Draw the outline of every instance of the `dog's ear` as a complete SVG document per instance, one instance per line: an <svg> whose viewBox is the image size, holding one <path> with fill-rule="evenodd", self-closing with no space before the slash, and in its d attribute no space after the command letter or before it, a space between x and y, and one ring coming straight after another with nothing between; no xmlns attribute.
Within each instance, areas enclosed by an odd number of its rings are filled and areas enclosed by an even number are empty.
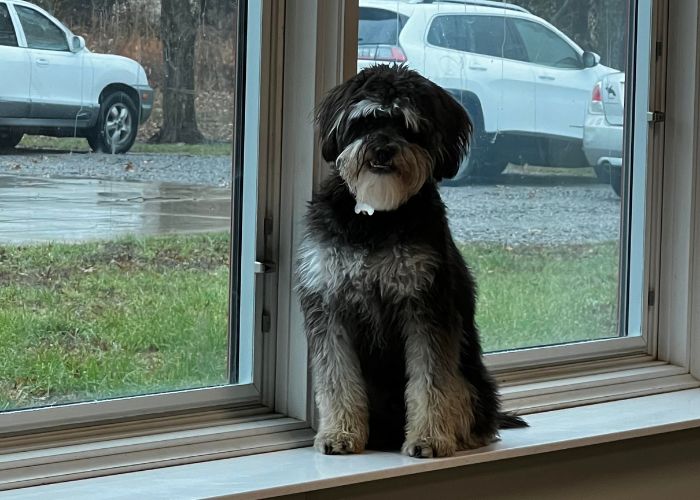
<svg viewBox="0 0 700 500"><path fill-rule="evenodd" d="M319 132L319 137L322 155L325 160L334 164L341 151L338 138L342 133L346 110L349 106L352 95L362 83L360 79L362 75L360 74L335 87L329 91L319 105L316 106L314 114L314 120Z"/></svg>
<svg viewBox="0 0 700 500"><path fill-rule="evenodd" d="M454 97L436 84L436 97L433 101L435 108L432 115L440 122L435 124L438 145L436 145L439 152L433 174L434 179L439 181L445 178L451 178L457 174L460 165L468 150L473 128L471 120L466 110Z"/></svg>

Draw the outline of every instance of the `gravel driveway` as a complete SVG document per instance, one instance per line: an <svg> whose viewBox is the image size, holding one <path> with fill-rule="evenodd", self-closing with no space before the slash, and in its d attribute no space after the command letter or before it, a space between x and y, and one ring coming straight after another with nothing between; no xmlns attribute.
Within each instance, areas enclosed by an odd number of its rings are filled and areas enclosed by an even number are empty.
<svg viewBox="0 0 700 500"><path fill-rule="evenodd" d="M511 175L507 173L496 182L460 187L442 187L441 192L447 207L454 236L458 241L499 243L506 245L532 244L537 245L580 244L616 240L619 233L620 201L609 186L595 183L588 177ZM231 157L152 154L105 155L101 154L32 152L26 154L0 155L0 173L40 176L103 178L122 180L181 183L190 185L225 186L230 184Z"/></svg>
<svg viewBox="0 0 700 500"><path fill-rule="evenodd" d="M223 156L203 156L168 154L134 153L118 155L83 153L28 152L23 154L0 155L0 172L20 175L64 177L105 178L116 180L126 180L181 183L190 185L225 186L230 185L231 171L231 157Z"/></svg>
<svg viewBox="0 0 700 500"><path fill-rule="evenodd" d="M560 185L528 185L528 178L520 178L518 183L505 185L499 184L458 187L443 187L440 192L446 204L453 234L458 241L498 242L507 245L531 244L536 245L576 244L593 243L619 239L620 201L609 185L587 183Z"/></svg>

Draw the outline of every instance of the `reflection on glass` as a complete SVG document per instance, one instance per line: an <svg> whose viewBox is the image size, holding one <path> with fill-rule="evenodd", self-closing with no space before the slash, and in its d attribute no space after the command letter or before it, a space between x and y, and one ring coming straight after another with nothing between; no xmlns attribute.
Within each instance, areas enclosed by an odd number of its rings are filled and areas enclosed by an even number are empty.
<svg viewBox="0 0 700 500"><path fill-rule="evenodd" d="M0 78L0 353L0 411L225 384L235 377L235 368L228 359L230 234L235 47L236 1L100 1L89 4L67 1L17 4L0 0L0 59L9 78Z"/></svg>
<svg viewBox="0 0 700 500"><path fill-rule="evenodd" d="M510 3L466 1L420 3L398 0L360 0L358 71L377 63L404 63L445 88L468 110L475 126L470 152L455 178L442 184L441 192L447 207L454 238L476 275L479 286L478 320L487 352L618 336L618 265L625 70L629 12L629 0L593 0L585 3L562 0L514 0Z"/></svg>

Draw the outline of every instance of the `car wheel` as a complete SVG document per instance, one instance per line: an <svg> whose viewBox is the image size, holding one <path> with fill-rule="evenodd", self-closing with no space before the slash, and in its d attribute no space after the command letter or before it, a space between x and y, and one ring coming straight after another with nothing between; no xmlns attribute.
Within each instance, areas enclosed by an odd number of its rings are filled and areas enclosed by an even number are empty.
<svg viewBox="0 0 700 500"><path fill-rule="evenodd" d="M611 167L609 163L605 162L605 163L595 165L593 168L597 178L600 183L607 184L611 183Z"/></svg>
<svg viewBox="0 0 700 500"><path fill-rule="evenodd" d="M97 123L95 127L86 137L90 146L93 151L115 154L122 154L130 150L135 141L138 129L138 115L135 104L125 92L116 92L107 96L102 102Z"/></svg>
<svg viewBox="0 0 700 500"><path fill-rule="evenodd" d="M610 168L610 184L614 191L618 196L621 196L621 168Z"/></svg>
<svg viewBox="0 0 700 500"><path fill-rule="evenodd" d="M18 144L19 144L23 137L23 133L11 132L0 132L0 149L10 149L14 148Z"/></svg>
<svg viewBox="0 0 700 500"><path fill-rule="evenodd" d="M481 133L475 131L472 140L468 154L464 159L457 173L454 178L443 181L443 185L450 186L462 186L467 184L475 178L491 178L496 177L502 173L508 165L509 161L498 154L496 150Z"/></svg>

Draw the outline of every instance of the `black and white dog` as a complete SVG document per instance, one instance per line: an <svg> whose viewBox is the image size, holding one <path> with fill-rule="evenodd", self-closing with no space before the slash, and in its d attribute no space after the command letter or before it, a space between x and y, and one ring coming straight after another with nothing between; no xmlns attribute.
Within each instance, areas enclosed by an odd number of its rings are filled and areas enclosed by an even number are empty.
<svg viewBox="0 0 700 500"><path fill-rule="evenodd" d="M440 87L406 67L381 65L369 68L332 90L316 110L323 158L336 166L310 204L305 237L299 253L297 273L298 287L310 350L320 420L315 447L326 454L359 453L365 448L398 449L413 457L450 456L458 450L479 447L495 439L499 428L526 426L520 418L501 412L496 386L483 363L478 331L475 322L475 283L451 235L436 182L455 175L467 149L472 122L461 105Z"/></svg>

